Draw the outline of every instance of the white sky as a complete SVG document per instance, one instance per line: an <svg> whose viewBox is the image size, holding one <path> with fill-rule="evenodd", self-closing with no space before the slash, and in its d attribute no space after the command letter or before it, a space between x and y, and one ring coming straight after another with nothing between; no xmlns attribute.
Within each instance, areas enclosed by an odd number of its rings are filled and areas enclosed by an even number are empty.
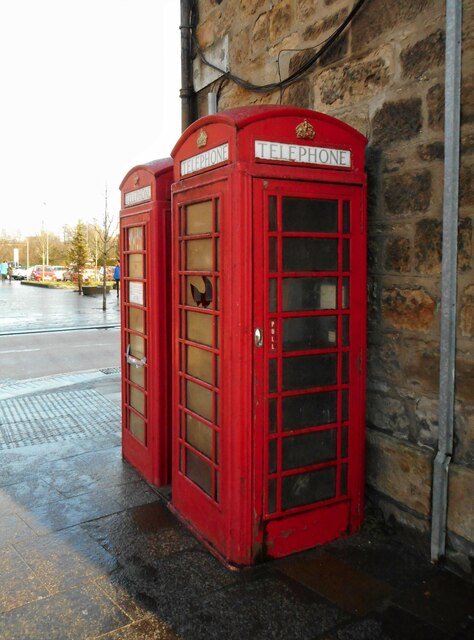
<svg viewBox="0 0 474 640"><path fill-rule="evenodd" d="M46 230L60 234L64 225L75 226L79 220L92 221L103 217L106 185L108 190L108 211L118 216L120 205L119 185L128 170L137 164L168 156L180 134L181 123L179 91L180 83L180 55L179 0L21 0L0 1L0 232L36 235L41 231L42 220Z"/></svg>

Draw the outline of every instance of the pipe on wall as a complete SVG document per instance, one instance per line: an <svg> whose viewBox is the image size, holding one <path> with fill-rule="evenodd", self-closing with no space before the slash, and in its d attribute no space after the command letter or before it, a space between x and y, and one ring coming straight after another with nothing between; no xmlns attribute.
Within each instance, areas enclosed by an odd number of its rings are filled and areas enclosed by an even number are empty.
<svg viewBox="0 0 474 640"><path fill-rule="evenodd" d="M180 23L181 39L181 88L180 93L182 117L182 132L196 119L195 108L195 95L193 85L192 52L192 47L191 43L192 15L194 0L181 0L181 19Z"/></svg>
<svg viewBox="0 0 474 640"><path fill-rule="evenodd" d="M445 149L444 172L442 263L441 288L440 376L438 449L433 465L431 537L431 560L436 563L445 555L447 528L449 467L453 452L456 358L457 275L459 182L460 148L460 116L462 37L462 2L458 0L446 0L445 84Z"/></svg>

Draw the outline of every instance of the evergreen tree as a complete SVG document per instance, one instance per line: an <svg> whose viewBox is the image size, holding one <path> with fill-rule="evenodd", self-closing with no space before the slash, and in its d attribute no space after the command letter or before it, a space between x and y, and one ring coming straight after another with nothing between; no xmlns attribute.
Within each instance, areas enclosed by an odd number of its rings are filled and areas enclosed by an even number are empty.
<svg viewBox="0 0 474 640"><path fill-rule="evenodd" d="M86 237L86 226L80 221L75 228L73 234L71 241L71 245L68 254L68 258L74 272L77 276L79 294L82 294L82 287L83 273L89 258L89 250Z"/></svg>

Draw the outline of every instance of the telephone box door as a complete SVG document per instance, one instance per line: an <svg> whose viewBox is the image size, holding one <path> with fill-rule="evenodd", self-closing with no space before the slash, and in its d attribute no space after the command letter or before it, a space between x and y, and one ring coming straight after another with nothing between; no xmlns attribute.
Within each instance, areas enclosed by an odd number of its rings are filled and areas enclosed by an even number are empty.
<svg viewBox="0 0 474 640"><path fill-rule="evenodd" d="M254 179L255 234L255 326L255 461L256 513L264 513L261 525L264 550L267 555L277 557L328 541L360 525L363 481L363 413L364 401L362 389L365 336L365 253L362 188L352 186L270 181Z"/></svg>

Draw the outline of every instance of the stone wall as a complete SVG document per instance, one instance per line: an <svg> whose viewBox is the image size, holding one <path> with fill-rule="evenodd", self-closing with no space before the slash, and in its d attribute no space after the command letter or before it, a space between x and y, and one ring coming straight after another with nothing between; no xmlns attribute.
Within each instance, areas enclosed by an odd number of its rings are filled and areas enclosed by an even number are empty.
<svg viewBox="0 0 474 640"><path fill-rule="evenodd" d="M366 167L369 177L368 405L368 482L386 512L418 529L429 530L432 462L437 442L443 175L445 2L440 0L368 0L349 28L304 77L284 90L266 94L250 92L229 81L218 81L197 94L199 116L206 114L206 92L219 88L219 110L247 104L282 103L311 108L333 115L355 127L369 138ZM204 51L228 35L231 72L257 85L277 81L300 66L332 32L355 4L350 0L199 0L198 40ZM450 544L470 554L474 548L473 502L465 499L474 492L474 289L473 266L474 144L474 0L464 0L463 74L458 285L457 379L456 396L455 448L451 475L449 515Z"/></svg>

